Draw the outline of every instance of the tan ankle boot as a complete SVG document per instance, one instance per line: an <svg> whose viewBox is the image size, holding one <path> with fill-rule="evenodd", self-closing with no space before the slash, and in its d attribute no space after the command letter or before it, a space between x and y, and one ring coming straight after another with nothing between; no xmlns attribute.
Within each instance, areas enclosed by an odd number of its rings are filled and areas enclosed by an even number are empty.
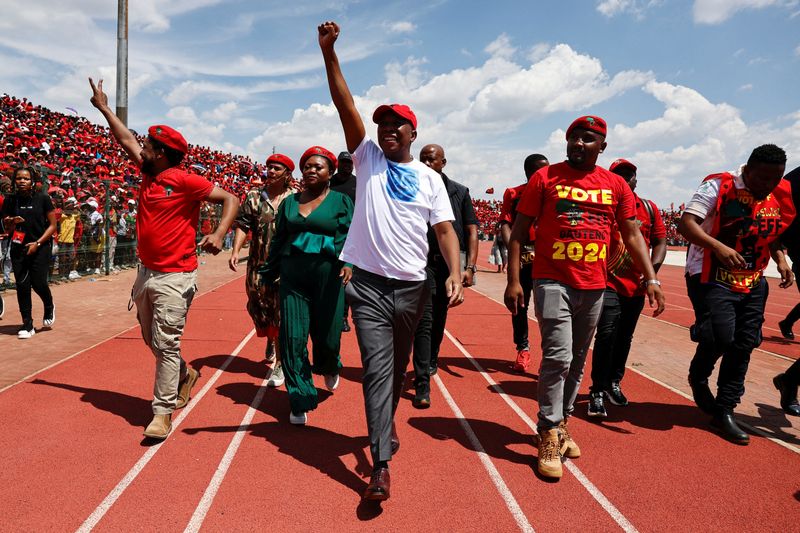
<svg viewBox="0 0 800 533"><path fill-rule="evenodd" d="M171 429L171 414L161 415L156 414L143 433L145 437L162 440L167 437Z"/></svg>
<svg viewBox="0 0 800 533"><path fill-rule="evenodd" d="M559 424L560 440L561 444L560 448L560 452L563 456L572 459L580 458L581 454L580 449L570 435L567 425L567 420L566 418Z"/></svg>
<svg viewBox="0 0 800 533"><path fill-rule="evenodd" d="M200 373L196 370L188 367L187 374L179 384L178 389L178 397L176 407L176 409L181 409L187 404L190 398L191 390L200 376Z"/></svg>
<svg viewBox="0 0 800 533"><path fill-rule="evenodd" d="M551 429L539 432L538 459L538 471L542 476L552 478L562 478L562 472L559 432L558 428Z"/></svg>

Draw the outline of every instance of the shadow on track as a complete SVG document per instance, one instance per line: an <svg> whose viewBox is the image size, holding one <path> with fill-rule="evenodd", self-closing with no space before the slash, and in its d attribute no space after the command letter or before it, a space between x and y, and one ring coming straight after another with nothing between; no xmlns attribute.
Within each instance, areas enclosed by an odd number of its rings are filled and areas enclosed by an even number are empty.
<svg viewBox="0 0 800 533"><path fill-rule="evenodd" d="M287 455L311 467L360 495L368 484L361 476L368 477L372 469L365 450L369 444L367 437L351 437L311 425L303 426L292 426L288 421L290 409L287 392L281 389L270 389L257 409L275 419L275 421L252 424L246 430L253 436L262 438L274 445L280 453ZM217 393L232 400L237 404L250 405L260 386L250 383L231 383L217 387ZM183 432L191 435L204 432L223 433L232 433L238 431L239 425L184 428ZM341 458L353 454L357 460L356 472L349 470ZM332 395L326 391L319 391L320 403ZM313 420L313 410L308 417Z"/></svg>

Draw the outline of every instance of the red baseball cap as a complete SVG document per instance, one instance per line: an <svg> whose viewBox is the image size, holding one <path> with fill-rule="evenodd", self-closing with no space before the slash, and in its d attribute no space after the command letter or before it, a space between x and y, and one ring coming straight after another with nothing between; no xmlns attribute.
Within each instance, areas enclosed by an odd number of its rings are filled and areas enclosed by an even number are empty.
<svg viewBox="0 0 800 533"><path fill-rule="evenodd" d="M378 107L373 114L373 122L377 124L380 120L387 112L391 112L404 119L409 121L415 130L417 127L417 119L413 111L408 106L401 104L385 104Z"/></svg>
<svg viewBox="0 0 800 533"><path fill-rule="evenodd" d="M335 170L337 167L337 158L335 154L321 146L312 146L304 152L300 159L300 167L302 171L302 169L309 158L316 155L321 156L329 160L332 164L332 168Z"/></svg>
<svg viewBox="0 0 800 533"><path fill-rule="evenodd" d="M287 168L291 174L295 169L295 165L293 161L287 156L283 154L272 154L267 158L266 163L267 165L274 162L281 164Z"/></svg>
<svg viewBox="0 0 800 533"><path fill-rule="evenodd" d="M613 172L617 169L621 167L629 167L635 172L637 171L637 167L632 163L625 159L620 158L612 162L612 163L609 167L609 171Z"/></svg>
<svg viewBox="0 0 800 533"><path fill-rule="evenodd" d="M580 128L598 133L605 137L607 134L607 124L602 118L595 116L584 116L575 119L566 131L566 138L569 138L572 131L576 128Z"/></svg>
<svg viewBox="0 0 800 533"><path fill-rule="evenodd" d="M153 125L148 130L148 135L165 146L176 150L184 154L188 153L188 144L184 137L177 130L165 125Z"/></svg>

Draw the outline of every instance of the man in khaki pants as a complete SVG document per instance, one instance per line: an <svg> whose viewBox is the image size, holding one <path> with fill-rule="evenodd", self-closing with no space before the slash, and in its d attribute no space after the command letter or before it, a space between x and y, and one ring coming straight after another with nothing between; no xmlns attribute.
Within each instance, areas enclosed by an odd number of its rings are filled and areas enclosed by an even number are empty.
<svg viewBox="0 0 800 533"><path fill-rule="evenodd" d="M238 212L238 199L199 176L177 168L188 150L188 144L180 133L165 125L151 126L142 145L110 108L107 95L102 91L102 80L96 85L89 78L93 94L91 102L107 120L112 134L131 159L142 171L137 222L138 251L141 263L132 293L143 338L156 356L156 371L152 406L154 417L143 433L147 437L161 440L166 438L171 429L171 417L174 410L183 407L189 399L191 390L200 374L185 364L180 353L180 341L189 307L196 291L196 261L195 242L201 204L205 201L223 204L222 218L215 232L204 237L199 244L203 250L216 254L221 250L224 236Z"/></svg>

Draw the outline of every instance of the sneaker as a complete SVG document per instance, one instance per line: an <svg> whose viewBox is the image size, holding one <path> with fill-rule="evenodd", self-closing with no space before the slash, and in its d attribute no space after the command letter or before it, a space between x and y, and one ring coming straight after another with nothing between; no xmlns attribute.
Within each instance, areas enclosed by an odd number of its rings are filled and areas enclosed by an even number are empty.
<svg viewBox="0 0 800 533"><path fill-rule="evenodd" d="M792 324L787 322L784 320L778 323L781 333L783 337L790 340L794 340L795 336L792 330Z"/></svg>
<svg viewBox="0 0 800 533"><path fill-rule="evenodd" d="M95 268L94 273L96 275L100 275L101 273L101 269L99 268Z"/></svg>
<svg viewBox="0 0 800 533"><path fill-rule="evenodd" d="M530 363L530 353L529 349L525 348L518 351L515 363L514 362L513 368L516 372L525 373L527 370Z"/></svg>
<svg viewBox="0 0 800 533"><path fill-rule="evenodd" d="M48 314L46 311L44 317L43 322L43 326L49 328L53 326L55 321L55 306L53 306L53 307Z"/></svg>
<svg viewBox="0 0 800 533"><path fill-rule="evenodd" d="M276 360L276 343L271 338L267 343L265 353L265 357L267 364L272 365Z"/></svg>
<svg viewBox="0 0 800 533"><path fill-rule="evenodd" d="M326 388L332 392L338 388L339 384L339 374L326 375L324 376Z"/></svg>
<svg viewBox="0 0 800 533"><path fill-rule="evenodd" d="M270 387L279 387L284 384L285 380L283 373L281 364L277 363L275 367L271 371L267 384Z"/></svg>
<svg viewBox="0 0 800 533"><path fill-rule="evenodd" d="M145 437L151 438L159 440L164 440L168 435L171 429L171 414L165 415L155 415L143 433Z"/></svg>
<svg viewBox="0 0 800 533"><path fill-rule="evenodd" d="M71 280L76 280L81 278L81 276L76 270L72 270L68 275L68 279Z"/></svg>
<svg viewBox="0 0 800 533"><path fill-rule="evenodd" d="M607 413L604 405L603 394L602 392L591 392L589 401L587 414L591 417L605 418L607 417Z"/></svg>
<svg viewBox="0 0 800 533"><path fill-rule="evenodd" d="M567 421L565 418L559 425L560 442L561 442L560 452L563 456L571 459L575 459L581 457L581 450L572 438L567 425Z"/></svg>
<svg viewBox="0 0 800 533"><path fill-rule="evenodd" d="M18 338L21 339L30 339L35 334L35 330L36 329L32 328L30 330L24 329L19 330L18 333Z"/></svg>
<svg viewBox="0 0 800 533"><path fill-rule="evenodd" d="M187 369L187 374L180 382L178 388L178 397L176 407L176 409L183 408L188 402L190 398L191 390L200 376L200 373L191 367Z"/></svg>
<svg viewBox="0 0 800 533"><path fill-rule="evenodd" d="M621 390L620 382L616 381L612 383L610 388L604 391L605 395L612 404L618 406L628 406L628 400Z"/></svg>
<svg viewBox="0 0 800 533"><path fill-rule="evenodd" d="M307 422L307 413L305 412L296 415L294 412L290 412L289 420L291 424L296 425L305 425Z"/></svg>
<svg viewBox="0 0 800 533"><path fill-rule="evenodd" d="M550 478L561 478L563 474L561 459L559 432L558 428L551 428L551 429L539 432L538 459L537 470L542 476Z"/></svg>
<svg viewBox="0 0 800 533"><path fill-rule="evenodd" d="M343 332L349 332L351 331L351 327L348 320L345 318L343 322L342 331Z"/></svg>
<svg viewBox="0 0 800 533"><path fill-rule="evenodd" d="M420 386L415 390L415 394L412 402L412 406L418 409L428 409L431 405L430 396L429 392L428 387Z"/></svg>

